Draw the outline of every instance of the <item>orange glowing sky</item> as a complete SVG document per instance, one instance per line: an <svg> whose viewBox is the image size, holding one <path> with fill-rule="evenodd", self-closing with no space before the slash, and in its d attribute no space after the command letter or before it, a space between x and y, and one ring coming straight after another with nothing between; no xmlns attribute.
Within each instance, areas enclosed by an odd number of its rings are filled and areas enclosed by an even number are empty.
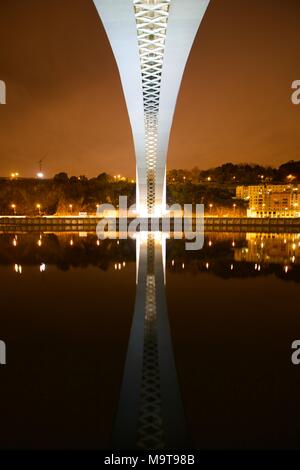
<svg viewBox="0 0 300 470"><path fill-rule="evenodd" d="M111 50L93 4L91 0L0 0L0 78L7 83L7 105L0 107L0 176L17 170L24 176L33 175L37 169L37 161L47 153L44 165L46 174L50 176L60 171L66 171L70 174L92 176L104 172L134 175L134 156L130 128L117 70ZM202 24L186 69L172 131L168 161L168 168L207 168L226 162L255 162L274 166L291 159L300 160L300 107L291 103L291 83L300 77L300 0L212 0Z"/></svg>

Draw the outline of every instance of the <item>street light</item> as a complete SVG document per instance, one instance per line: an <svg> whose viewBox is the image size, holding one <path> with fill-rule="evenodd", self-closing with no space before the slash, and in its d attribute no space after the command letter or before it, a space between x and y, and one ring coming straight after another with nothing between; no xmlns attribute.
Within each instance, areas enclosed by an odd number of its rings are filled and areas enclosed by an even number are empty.
<svg viewBox="0 0 300 470"><path fill-rule="evenodd" d="M12 203L14 204L11 204L11 207L13 210L14 215L16 215L16 204Z"/></svg>
<svg viewBox="0 0 300 470"><path fill-rule="evenodd" d="M287 178L287 180L292 181L297 178L293 175L291 174L289 174L286 178Z"/></svg>
<svg viewBox="0 0 300 470"><path fill-rule="evenodd" d="M69 204L69 208L72 215L73 209L73 205L71 204Z"/></svg>
<svg viewBox="0 0 300 470"><path fill-rule="evenodd" d="M39 217L41 214L41 204L38 203L36 206L36 208L37 208L39 212Z"/></svg>
<svg viewBox="0 0 300 470"><path fill-rule="evenodd" d="M235 215L237 205L235 204L233 204L234 213Z"/></svg>
<svg viewBox="0 0 300 470"><path fill-rule="evenodd" d="M211 211L213 207L213 204L209 204L209 211L211 215Z"/></svg>

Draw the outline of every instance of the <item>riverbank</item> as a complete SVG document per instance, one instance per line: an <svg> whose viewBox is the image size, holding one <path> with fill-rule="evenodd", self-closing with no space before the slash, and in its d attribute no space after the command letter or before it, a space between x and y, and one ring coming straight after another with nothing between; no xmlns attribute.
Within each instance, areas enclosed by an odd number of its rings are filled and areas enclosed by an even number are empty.
<svg viewBox="0 0 300 470"><path fill-rule="evenodd" d="M95 231L97 224L102 219L94 216L81 217L67 216L56 217L52 216L35 217L3 216L0 219L0 231L4 232L17 230L24 231L29 231L33 230L42 231ZM204 226L205 230L222 231L247 231L282 232L287 231L300 232L300 218L260 218L234 217L204 217ZM170 218L170 231L177 230L179 219ZM194 231L197 225L201 229L200 221L193 218L191 223ZM123 230L125 226L120 226L121 219L116 219L116 230ZM163 227L163 222L161 218L156 220L157 225L161 231ZM151 219L147 219L146 225L151 231ZM134 220L135 219L127 219L127 225ZM114 221L110 220L111 224Z"/></svg>

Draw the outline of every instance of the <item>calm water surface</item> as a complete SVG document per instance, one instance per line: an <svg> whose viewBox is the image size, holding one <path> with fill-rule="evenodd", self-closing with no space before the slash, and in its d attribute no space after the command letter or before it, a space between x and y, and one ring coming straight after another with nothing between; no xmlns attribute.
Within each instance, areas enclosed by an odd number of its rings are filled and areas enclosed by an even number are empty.
<svg viewBox="0 0 300 470"><path fill-rule="evenodd" d="M112 443L132 323L137 289L136 248L134 241L114 240L97 241L96 235L83 233L52 234L40 233L14 234L0 234L1 321L0 337L7 344L7 364L1 371L1 409L0 448L109 448ZM189 443L195 448L280 448L299 447L300 413L298 404L300 388L300 369L291 364L291 342L300 338L300 238L298 234L246 234L206 233L204 249L198 252L185 252L184 241L166 240L165 283L170 331Z"/></svg>

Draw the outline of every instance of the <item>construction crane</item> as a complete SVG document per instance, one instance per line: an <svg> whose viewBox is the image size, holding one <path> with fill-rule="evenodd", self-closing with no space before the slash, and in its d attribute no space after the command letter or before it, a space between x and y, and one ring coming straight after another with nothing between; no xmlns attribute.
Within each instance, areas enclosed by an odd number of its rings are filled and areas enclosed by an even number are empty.
<svg viewBox="0 0 300 470"><path fill-rule="evenodd" d="M41 158L38 162L39 168L39 170L36 176L38 177L36 178L42 179L44 178L44 174L42 170L42 164L45 159L47 155L47 153L45 156Z"/></svg>

